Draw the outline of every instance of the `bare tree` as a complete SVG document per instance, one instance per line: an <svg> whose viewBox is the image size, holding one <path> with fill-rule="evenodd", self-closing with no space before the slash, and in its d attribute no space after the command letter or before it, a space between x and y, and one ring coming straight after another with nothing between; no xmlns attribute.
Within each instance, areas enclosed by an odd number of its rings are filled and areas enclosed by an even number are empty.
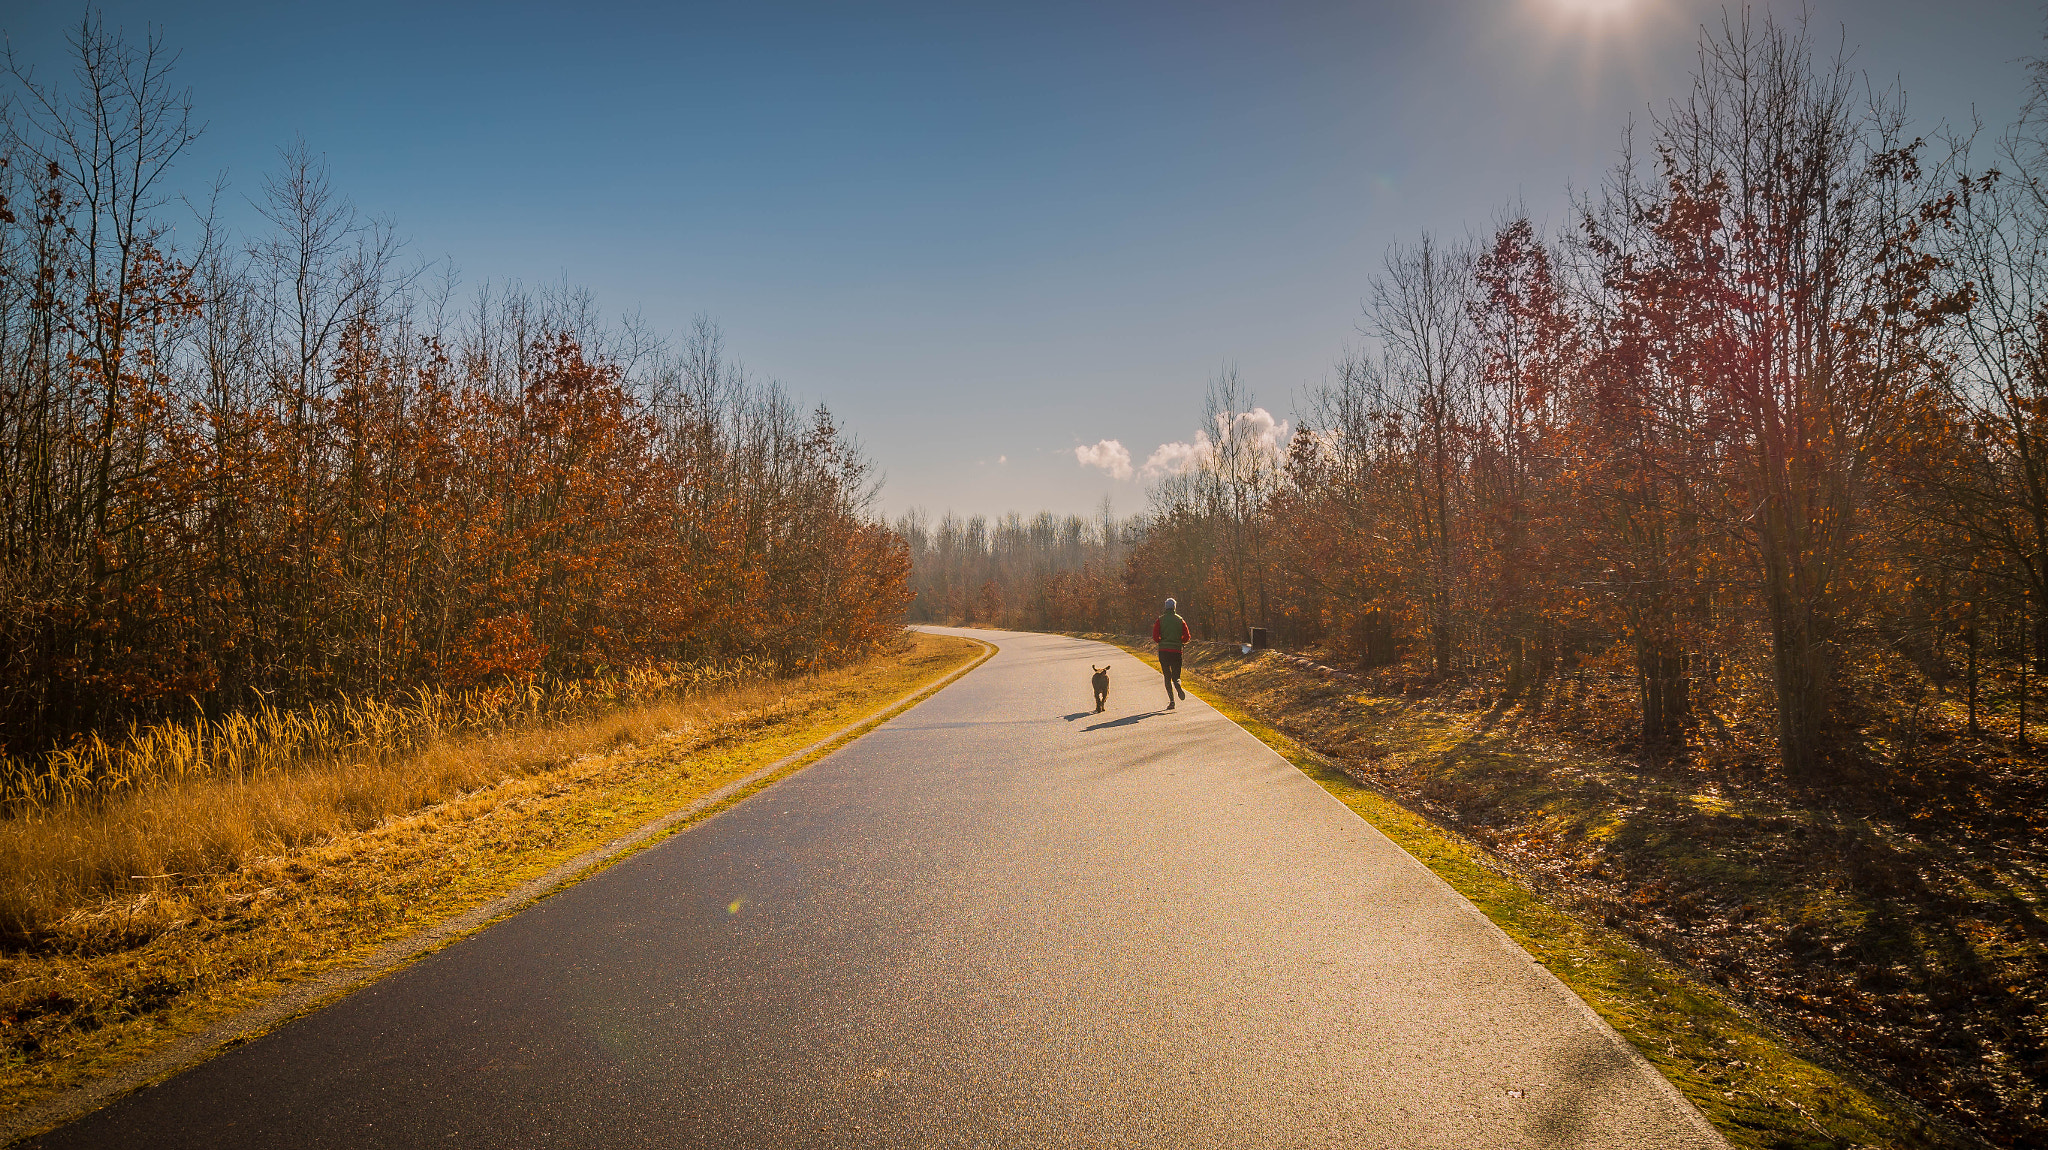
<svg viewBox="0 0 2048 1150"><path fill-rule="evenodd" d="M1410 522L1424 566L1421 589L1433 661L1439 675L1451 671L1454 655L1454 595L1461 564L1457 510L1462 481L1461 440L1471 425L1472 403L1473 332L1470 323L1473 255L1465 245L1446 246L1426 233L1415 246L1389 249L1382 274L1374 278L1361 331L1379 343L1383 354L1377 376L1392 410L1397 413L1413 459Z"/></svg>

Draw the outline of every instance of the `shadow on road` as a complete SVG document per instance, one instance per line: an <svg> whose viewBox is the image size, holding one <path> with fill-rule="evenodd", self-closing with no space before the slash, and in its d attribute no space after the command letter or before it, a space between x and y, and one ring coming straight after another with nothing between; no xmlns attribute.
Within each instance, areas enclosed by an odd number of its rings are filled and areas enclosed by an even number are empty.
<svg viewBox="0 0 2048 1150"><path fill-rule="evenodd" d="M1633 1077L1633 1068L1625 1057L1617 1057L1615 1049L1584 1049L1570 1059L1570 1066L1564 1082L1555 1084L1532 1099L1534 1111L1530 1128L1561 1145L1575 1144L1593 1136L1610 1118L1602 1112L1597 1101L1612 1096L1604 1087L1615 1080Z"/></svg>
<svg viewBox="0 0 2048 1150"><path fill-rule="evenodd" d="M1151 712L1127 716L1123 718L1096 724L1084 728L1084 732L1133 725L1147 718L1168 713L1163 710L1155 710Z"/></svg>
<svg viewBox="0 0 2048 1150"><path fill-rule="evenodd" d="M897 731L930 731L964 729L984 729L992 726L1007 725L1032 725L1043 723L1042 719L1031 718L1008 720L1000 719L978 720L965 720L949 722L923 723L900 720L890 725L890 729Z"/></svg>

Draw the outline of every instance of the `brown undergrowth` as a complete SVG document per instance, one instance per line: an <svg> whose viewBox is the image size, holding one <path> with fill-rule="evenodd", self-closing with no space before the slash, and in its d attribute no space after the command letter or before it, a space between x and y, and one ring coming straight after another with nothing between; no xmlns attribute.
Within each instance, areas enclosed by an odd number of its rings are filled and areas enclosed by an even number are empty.
<svg viewBox="0 0 2048 1150"><path fill-rule="evenodd" d="M1416 811L1481 844L1559 903L1630 937L1956 1126L2001 1147L2048 1144L2048 1022L2042 1012L2048 933L2040 913L2048 866L2039 846L2048 808L2040 757L2006 740L1964 737L1938 714L1920 718L1907 755L1875 743L1853 777L1802 787L1781 778L1768 757L1709 746L1657 760L1623 752L1620 743L1564 734L1621 727L1601 686L1563 677L1530 698L1504 699L1483 685L1451 684L1402 692L1268 653L1245 657L1233 646L1197 645L1188 668L1227 690L1260 718Z"/></svg>
<svg viewBox="0 0 2048 1150"><path fill-rule="evenodd" d="M527 731L509 731L396 759L331 763L245 785L213 780L126 797L95 812L44 813L38 822L0 821L0 857L28 864L0 871L0 893L18 923L0 957L0 1116L135 1059L327 969L497 896L565 861L802 747L978 656L984 648L962 639L908 634L900 644L861 663L814 677L743 686ZM72 849L124 855L137 877L115 892L47 877L80 873L61 860Z"/></svg>

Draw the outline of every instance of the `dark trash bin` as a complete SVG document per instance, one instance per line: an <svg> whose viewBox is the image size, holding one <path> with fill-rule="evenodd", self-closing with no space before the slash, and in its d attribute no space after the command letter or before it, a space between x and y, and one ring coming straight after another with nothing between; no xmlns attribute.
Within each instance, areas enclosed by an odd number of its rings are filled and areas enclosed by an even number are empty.
<svg viewBox="0 0 2048 1150"><path fill-rule="evenodd" d="M1252 627L1250 631L1250 645L1254 651L1269 649L1269 643L1268 630L1263 627Z"/></svg>

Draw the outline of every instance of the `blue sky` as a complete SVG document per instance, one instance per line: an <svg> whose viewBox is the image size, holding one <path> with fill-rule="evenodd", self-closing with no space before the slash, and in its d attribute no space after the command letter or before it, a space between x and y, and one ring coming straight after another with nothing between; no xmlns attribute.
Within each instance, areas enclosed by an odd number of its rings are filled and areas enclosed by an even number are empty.
<svg viewBox="0 0 2048 1150"><path fill-rule="evenodd" d="M302 134L361 209L393 220L415 254L452 261L466 282L507 278L587 285L607 308L679 329L700 311L717 318L748 367L838 411L888 474L884 510L1086 511L1108 493L1121 513L1143 508L1143 484L1079 466L1073 448L1113 437L1137 456L1193 433L1207 379L1230 361L1274 415L1286 418L1351 341L1368 280L1387 245L1420 232L1480 230L1515 202L1555 225L1568 187L1597 183L1629 120L1683 91L1699 22L1719 19L1721 5L1680 0L1430 0L1418 3L769 5L185 4L107 4L109 23L162 26L208 130L182 171L195 192L224 170L236 195L253 193L282 146ZM1845 28L1857 62L1882 83L1901 80L1925 126L1978 113L1995 126L2016 110L2043 24L2038 4L1814 0L1812 25L1831 44ZM13 0L0 23L24 58L54 62L81 6Z"/></svg>

